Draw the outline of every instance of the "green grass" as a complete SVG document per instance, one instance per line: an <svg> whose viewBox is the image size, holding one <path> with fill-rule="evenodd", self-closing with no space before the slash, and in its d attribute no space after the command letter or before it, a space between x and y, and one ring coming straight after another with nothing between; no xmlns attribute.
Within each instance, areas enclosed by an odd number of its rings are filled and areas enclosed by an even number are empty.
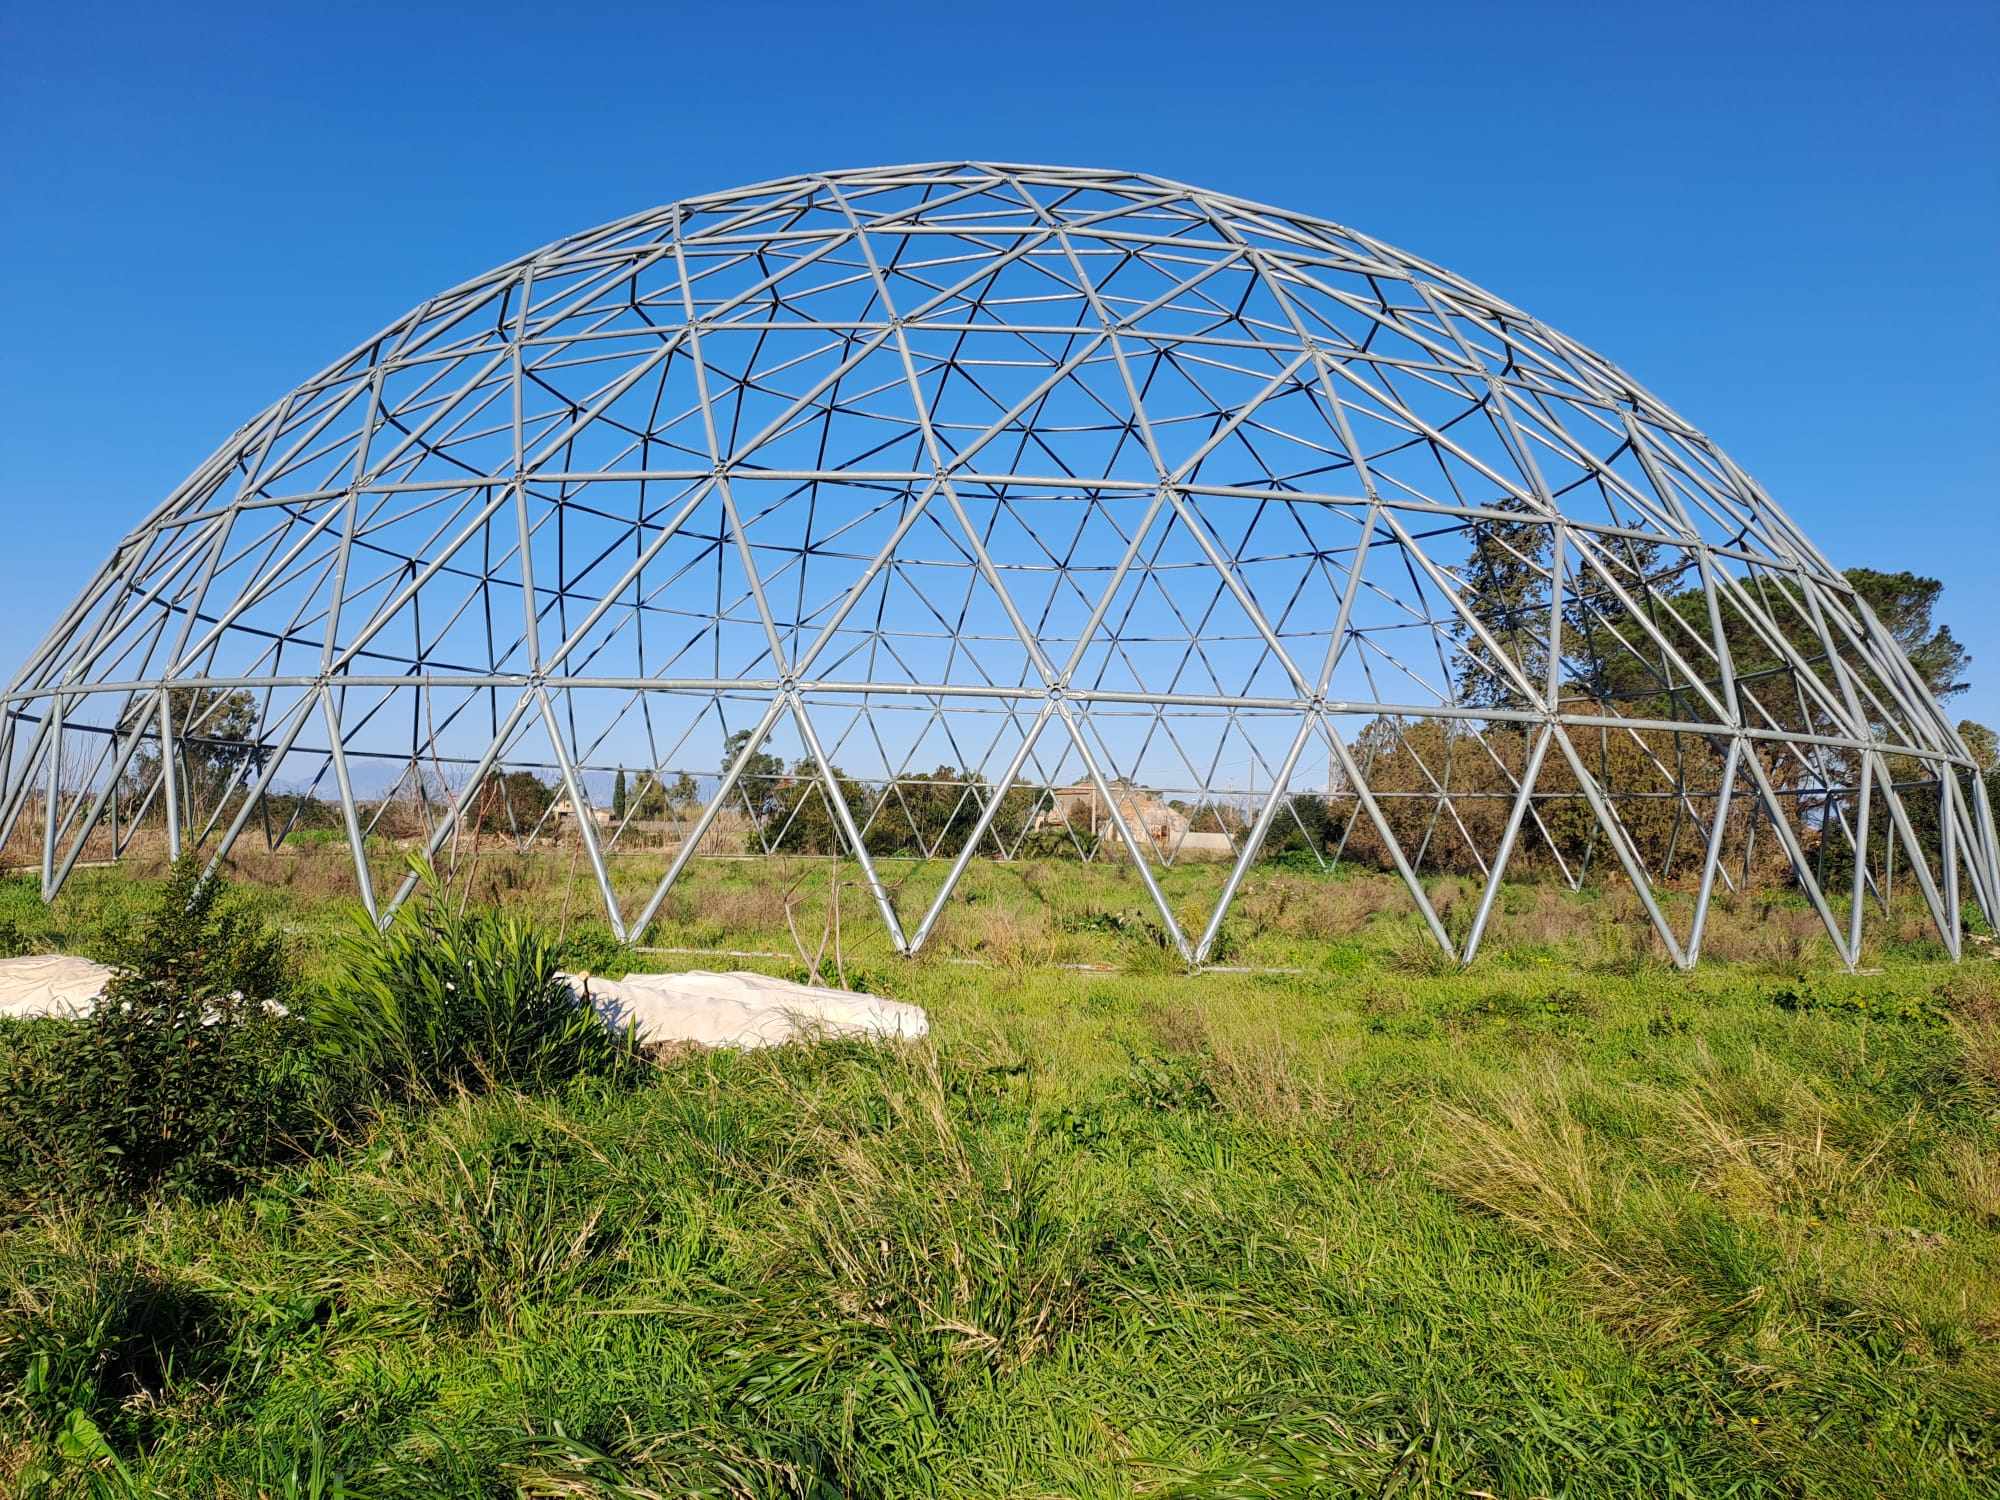
<svg viewBox="0 0 2000 1500"><path fill-rule="evenodd" d="M1795 903L1746 899L1717 917L1721 964L1678 975L1635 937L1629 896L1509 887L1487 953L1467 972L1428 959L1390 881L1260 871L1228 932L1227 963L1298 971L1182 973L1161 947L1136 880L1109 868L976 866L926 958L895 959L851 883L841 898L846 977L929 1008L932 1045L676 1056L638 1088L584 1083L541 1097L502 1092L405 1110L231 1203L12 1223L0 1265L0 1490L198 1495L709 1495L1986 1494L2000 1457L2000 980L1991 961L1952 967L1896 922L1859 976L1833 970ZM776 959L626 956L642 966L801 969L789 931L815 944L826 929L827 867L714 862L668 902L652 944L774 952ZM130 879L92 870L46 909L22 881L0 886L0 914L29 944L90 951L131 909ZM614 964L575 873L553 859L486 876L479 898L530 908L601 968ZM342 916L314 876L257 895L322 973ZM1192 869L1167 882L1176 911L1198 913L1221 873ZM903 902L922 903L929 871L900 871Z"/></svg>

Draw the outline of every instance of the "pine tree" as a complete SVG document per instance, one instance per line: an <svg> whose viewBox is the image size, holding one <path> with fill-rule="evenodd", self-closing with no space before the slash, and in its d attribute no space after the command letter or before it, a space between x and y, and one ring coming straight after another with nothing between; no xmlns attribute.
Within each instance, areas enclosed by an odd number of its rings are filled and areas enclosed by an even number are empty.
<svg viewBox="0 0 2000 1500"><path fill-rule="evenodd" d="M1666 700L1673 677L1643 629L1617 594L1620 588L1669 639L1676 639L1680 628L1663 622L1678 606L1650 599L1648 592L1663 568L1660 542L1621 536L1604 539L1600 546L1601 564L1594 566L1573 555L1566 570L1571 585L1562 610L1565 693L1580 691L1594 702L1619 705L1628 713L1645 714L1649 699L1663 699L1652 707L1660 717L1681 717L1680 706ZM1684 617L1695 621L1697 634L1705 630L1706 616L1686 613ZM1691 602L1705 607L1705 594L1696 593ZM1614 590L1606 575L1618 581Z"/></svg>
<svg viewBox="0 0 2000 1500"><path fill-rule="evenodd" d="M612 812L615 819L623 820L626 814L627 804L627 783L625 770L621 767L617 771L613 789Z"/></svg>
<svg viewBox="0 0 2000 1500"><path fill-rule="evenodd" d="M1493 508L1525 513L1521 521L1480 520L1468 528L1470 554L1459 570L1466 606L1528 682L1538 684L1547 667L1550 527L1545 520L1526 518L1527 506L1505 499ZM1457 686L1459 701L1470 706L1512 708L1525 706L1519 690L1511 685L1504 668L1477 633L1463 623L1454 629L1464 655Z"/></svg>

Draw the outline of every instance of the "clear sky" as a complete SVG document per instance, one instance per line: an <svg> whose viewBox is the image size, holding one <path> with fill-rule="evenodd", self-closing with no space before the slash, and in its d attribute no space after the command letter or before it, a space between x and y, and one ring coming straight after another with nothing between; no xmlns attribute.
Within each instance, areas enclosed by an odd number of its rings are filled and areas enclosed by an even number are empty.
<svg viewBox="0 0 2000 1500"><path fill-rule="evenodd" d="M1942 577L1946 618L1974 652L1974 686L1953 711L2000 723L2000 8L1990 4L1804 5L1288 4L520 6L12 4L0 16L0 278L8 313L0 358L0 676L13 668L122 532L250 414L432 292L567 232L683 195L811 169L964 157L1138 168L1340 220L1443 264L1601 350L1721 442L1837 561Z"/></svg>

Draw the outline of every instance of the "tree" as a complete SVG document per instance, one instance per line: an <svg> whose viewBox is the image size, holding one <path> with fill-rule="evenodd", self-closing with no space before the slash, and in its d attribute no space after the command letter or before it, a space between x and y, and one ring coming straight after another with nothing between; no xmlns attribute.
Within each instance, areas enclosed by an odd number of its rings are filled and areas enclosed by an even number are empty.
<svg viewBox="0 0 2000 1500"><path fill-rule="evenodd" d="M1550 525L1543 519L1504 520L1483 519L1468 527L1472 551L1460 569L1462 598L1470 612L1530 684L1539 682L1547 668ZM1467 659L1459 669L1458 701L1474 707L1519 708L1527 706L1520 690L1513 685L1505 666L1467 622L1454 628ZM1527 513L1527 506L1508 498L1492 508Z"/></svg>
<svg viewBox="0 0 2000 1500"><path fill-rule="evenodd" d="M787 775L776 757L757 754L752 762L769 762L771 770L760 767L754 781L748 767L741 781L760 826L750 834L749 847L752 853L767 845L772 851L813 854L846 854L849 848L828 800L816 763L804 757L797 761ZM831 775L857 829L868 819L869 801L865 787L835 766Z"/></svg>
<svg viewBox="0 0 2000 1500"><path fill-rule="evenodd" d="M1572 554L1565 569L1571 586L1562 611L1563 686L1565 698L1579 694L1602 704L1658 696L1667 678L1656 651L1619 596L1620 591L1639 605L1670 640L1685 643L1661 617L1675 608L1649 599L1648 589L1659 585L1661 543L1622 536L1595 539L1596 562ZM1647 660L1634 655L1635 648L1647 651Z"/></svg>
<svg viewBox="0 0 2000 1500"><path fill-rule="evenodd" d="M30 1023L0 1058L0 1177L27 1199L40 1196L137 1201L161 1189L214 1197L235 1190L272 1163L294 1155L322 1135L321 1108L340 1101L334 1079L305 1062L312 1040L299 1016L284 1012L294 981L283 938L241 904L223 901L223 881L205 877L203 857L190 851L172 866L157 903L114 940L115 972L86 1019Z"/></svg>
<svg viewBox="0 0 2000 1500"><path fill-rule="evenodd" d="M865 841L870 854L921 856L955 856L977 823L994 790L978 772L940 765L931 773L906 773L893 783L884 797L881 812L867 829ZM992 822L985 848L989 853L1005 846L1004 840L1025 826L1035 801L1034 792L1017 784L1003 798Z"/></svg>
<svg viewBox="0 0 2000 1500"><path fill-rule="evenodd" d="M670 819L679 816L684 809L699 807L700 801L697 783L684 771L677 774L671 783L664 781L662 772L645 772L638 777L627 795L627 806L631 820L640 822Z"/></svg>
<svg viewBox="0 0 2000 1500"><path fill-rule="evenodd" d="M617 771L614 785L612 803L612 813L614 818L623 821L627 811L627 782L625 769L621 767Z"/></svg>
<svg viewBox="0 0 2000 1500"><path fill-rule="evenodd" d="M1892 574L1866 568L1846 569L1845 577L1892 636L1932 692L1940 701L1964 691L1969 685L1965 677L1972 659L1947 626L1933 624L1935 608L1943 586L1940 581L1903 571Z"/></svg>
<svg viewBox="0 0 2000 1500"><path fill-rule="evenodd" d="M2000 733L1985 725L1968 719L1960 722L1956 730L1971 753L1974 763L1982 773L1991 774L2000 770Z"/></svg>
<svg viewBox="0 0 2000 1500"><path fill-rule="evenodd" d="M1840 696L1828 667L1829 640L1822 637L1815 614L1832 614L1826 628L1833 653L1867 680L1873 678L1837 621L1854 613L1841 595L1828 590L1824 611L1815 609L1793 578L1772 574L1745 578L1738 586L1764 618L1770 634L1751 623L1738 599L1725 592L1718 612L1734 677L1752 722L1825 732L1804 707L1825 695ZM1700 719L1707 715L1691 687L1607 584L1578 575L1572 606L1564 611L1564 697L1588 699L1629 718ZM1868 605L1934 695L1942 699L1963 691L1970 657L1948 628L1933 623L1942 583L1905 572L1890 574L1860 567L1845 574L1857 597ZM1683 568L1674 581L1654 575L1658 598L1620 568L1620 585L1658 633L1672 643L1688 668L1712 684L1720 677L1713 653L1702 645L1712 639L1708 594ZM1650 568L1659 548L1639 543L1630 565ZM1773 757L1769 768L1781 778L1794 774L1787 757ZM1894 696L1876 688L1872 696L1892 705Z"/></svg>
<svg viewBox="0 0 2000 1500"><path fill-rule="evenodd" d="M628 795L627 802L630 817L636 821L657 820L669 815L667 792L655 774L647 773L640 777Z"/></svg>
<svg viewBox="0 0 2000 1500"><path fill-rule="evenodd" d="M196 810L211 812L239 775L249 780L261 769L269 753L258 737L260 716L256 697L249 689L179 688L170 690L168 699L179 770L179 783L187 818ZM144 741L129 763L122 792L135 808L160 777L161 763L157 734ZM147 698L135 703L120 732L146 734L154 712ZM163 816L164 797L155 797L153 812Z"/></svg>
<svg viewBox="0 0 2000 1500"><path fill-rule="evenodd" d="M784 778L784 765L780 757L762 750L749 755L737 784L737 797L747 802L753 813L761 820L767 818ZM753 730L746 728L730 733L723 742L722 766L725 773L749 743Z"/></svg>
<svg viewBox="0 0 2000 1500"><path fill-rule="evenodd" d="M478 826L483 830L525 835L537 825L555 798L555 790L529 771L495 772L489 774L476 800Z"/></svg>
<svg viewBox="0 0 2000 1500"><path fill-rule="evenodd" d="M1332 798L1310 793L1287 796L1272 822L1259 855L1268 861L1298 854L1316 853L1322 858L1329 858L1339 843L1345 824L1343 813Z"/></svg>

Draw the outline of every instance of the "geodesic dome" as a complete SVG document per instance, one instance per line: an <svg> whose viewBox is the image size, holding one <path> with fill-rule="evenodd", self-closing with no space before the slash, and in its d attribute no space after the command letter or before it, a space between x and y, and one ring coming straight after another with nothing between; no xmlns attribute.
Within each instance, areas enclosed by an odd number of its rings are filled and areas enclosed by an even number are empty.
<svg viewBox="0 0 2000 1500"><path fill-rule="evenodd" d="M1277 847L1322 864L1363 857L1400 874L1437 941L1470 958L1510 865L1580 884L1593 865L1629 876L1668 952L1691 964L1711 893L1776 860L1852 963L1864 910L1900 860L1955 953L1963 890L1993 911L1997 870L1986 790L1930 691L1842 575L1724 453L1607 361L1453 274L1336 224L1137 174L968 163L822 173L688 199L569 237L429 299L254 417L127 535L22 669L5 697L3 839L36 839L47 894L88 850L119 851L148 826L220 858L245 834L271 841L330 806L372 911L397 902L367 851L392 811L431 852L475 826L522 845L561 837L588 854L616 932L636 938L697 851L795 848L853 858L899 948L920 946L970 858L1046 850L1135 861L1170 941L1191 959L1211 952L1243 871ZM1228 862L1208 912L1175 911L1156 875L1197 853ZM1483 894L1467 923L1443 921L1427 892L1444 870L1473 876ZM638 889L618 888L613 857L645 836L665 861Z"/></svg>

